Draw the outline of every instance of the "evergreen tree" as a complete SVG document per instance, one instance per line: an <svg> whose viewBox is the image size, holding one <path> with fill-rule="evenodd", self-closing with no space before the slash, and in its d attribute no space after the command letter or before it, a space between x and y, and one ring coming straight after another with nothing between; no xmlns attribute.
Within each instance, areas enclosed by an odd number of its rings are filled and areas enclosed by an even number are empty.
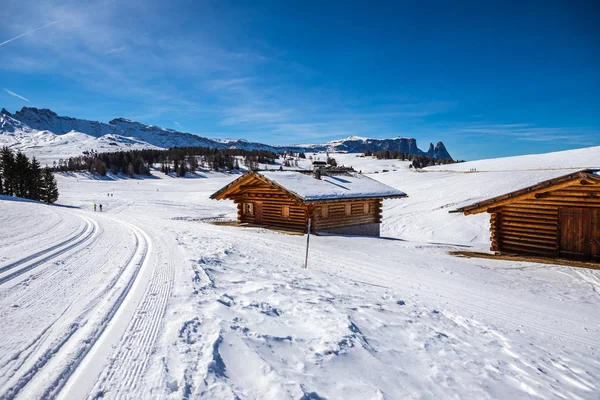
<svg viewBox="0 0 600 400"><path fill-rule="evenodd" d="M40 201L42 196L43 179L43 175L42 170L40 164L34 156L30 165L28 186L29 196L30 199Z"/></svg>
<svg viewBox="0 0 600 400"><path fill-rule="evenodd" d="M50 168L45 168L42 175L43 177L42 182L43 184L41 192L43 201L49 204L56 202L58 199L59 194L57 184L54 176Z"/></svg>
<svg viewBox="0 0 600 400"><path fill-rule="evenodd" d="M15 194L15 160L13 152L6 146L2 148L0 156L0 162L2 166L3 181L4 188L3 192L5 195L12 196Z"/></svg>
<svg viewBox="0 0 600 400"><path fill-rule="evenodd" d="M28 198L28 192L29 187L28 186L30 165L29 160L26 155L19 151L16 156L14 166L15 188L15 197Z"/></svg>
<svg viewBox="0 0 600 400"><path fill-rule="evenodd" d="M176 175L179 177L184 177L187 171L186 170L186 166L184 161L181 161L177 170L176 171Z"/></svg>
<svg viewBox="0 0 600 400"><path fill-rule="evenodd" d="M135 170L133 165L130 161L127 166L127 174L131 179L132 177L133 179Z"/></svg>
<svg viewBox="0 0 600 400"><path fill-rule="evenodd" d="M189 156L189 170L191 173L195 173L198 167L198 161L196 157L197 156L191 155L193 156Z"/></svg>

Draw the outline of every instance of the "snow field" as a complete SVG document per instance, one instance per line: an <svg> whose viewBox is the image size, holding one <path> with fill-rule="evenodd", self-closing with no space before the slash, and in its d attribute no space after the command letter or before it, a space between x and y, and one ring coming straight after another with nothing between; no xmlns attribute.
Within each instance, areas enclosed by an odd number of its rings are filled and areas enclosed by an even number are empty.
<svg viewBox="0 0 600 400"><path fill-rule="evenodd" d="M368 175L407 193L409 198L385 201L382 238L312 236L308 270L303 268L306 237L281 234L261 229L218 226L202 221L236 217L234 204L209 200L209 195L240 175L199 172L194 179L178 179L161 175L146 179L94 178L85 174L58 175L62 208L27 202L0 200L0 272L0 279L11 271L23 271L0 285L0 380L0 398L129 398L318 399L322 398L375 399L418 398L552 398L595 399L599 393L600 275L598 271L532 263L460 258L449 255L448 250L488 247L487 214L469 217L446 213L451 208L566 173L560 170L466 173L409 171L406 162L341 155L338 164L354 162L356 169L391 172ZM93 203L103 204L104 213L90 211Z"/></svg>

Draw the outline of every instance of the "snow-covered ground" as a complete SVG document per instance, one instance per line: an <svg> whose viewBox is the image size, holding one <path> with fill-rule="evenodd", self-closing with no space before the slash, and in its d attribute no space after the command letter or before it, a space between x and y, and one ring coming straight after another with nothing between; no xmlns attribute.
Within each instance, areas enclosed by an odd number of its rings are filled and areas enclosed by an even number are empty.
<svg viewBox="0 0 600 400"><path fill-rule="evenodd" d="M477 171L503 171L526 170L565 169L569 169L600 168L600 146L586 148L541 154L518 156L493 159L480 160L454 164L429 167L426 170L451 171L458 171L467 172L474 168Z"/></svg>
<svg viewBox="0 0 600 400"><path fill-rule="evenodd" d="M208 200L209 195L240 175L201 172L193 179L177 179L159 174L149 179L94 178L85 174L59 175L59 207L3 198L0 206L0 398L158 398L289 399L517 398L596 399L600 390L600 271L522 262L459 258L447 254L453 249L489 247L487 215L467 216L446 213L454 207L568 172L552 170L497 171L472 173L409 171L407 162L374 160L347 154L335 156L339 164L351 164L369 175L409 194L408 198L385 201L382 238L330 236L311 237L308 269L303 268L306 237L207 223L216 218L236 218L233 203ZM92 203L102 204L104 212L92 212Z"/></svg>

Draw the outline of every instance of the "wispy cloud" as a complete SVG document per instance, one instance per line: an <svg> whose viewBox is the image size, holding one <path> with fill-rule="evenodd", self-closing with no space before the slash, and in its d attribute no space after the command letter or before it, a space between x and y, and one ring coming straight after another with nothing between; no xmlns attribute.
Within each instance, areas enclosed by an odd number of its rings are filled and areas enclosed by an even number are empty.
<svg viewBox="0 0 600 400"><path fill-rule="evenodd" d="M512 124L494 124L478 125L461 129L459 131L476 136L502 136L512 138L519 141L536 142L555 142L562 141L566 143L577 145L590 145L594 143L594 138L600 136L600 130L583 127L541 127L534 124L522 123L516 123Z"/></svg>
<svg viewBox="0 0 600 400"><path fill-rule="evenodd" d="M123 51L127 48L123 46L120 47L111 49L104 53L104 55L107 55Z"/></svg>
<svg viewBox="0 0 600 400"><path fill-rule="evenodd" d="M20 95L8 89L4 88L4 91L10 95L18 98L28 102L32 102L31 101L23 96Z"/></svg>
<svg viewBox="0 0 600 400"><path fill-rule="evenodd" d="M21 34L5 41L0 43L0 46L2 46L18 39L24 36L32 34L35 32L45 28L56 24L62 21L63 20L56 20L41 26L34 29Z"/></svg>
<svg viewBox="0 0 600 400"><path fill-rule="evenodd" d="M446 112L456 106L453 102L439 101L420 101L414 98L371 98L363 100L340 90L328 89L322 86L304 85L300 82L288 82L274 74L267 79L258 74L253 76L214 79L207 83L207 89L218 98L220 123L229 128L243 129L244 132L257 131L266 139L282 144L324 140L354 135L370 135L375 137L409 135L408 124L416 124L431 116Z"/></svg>

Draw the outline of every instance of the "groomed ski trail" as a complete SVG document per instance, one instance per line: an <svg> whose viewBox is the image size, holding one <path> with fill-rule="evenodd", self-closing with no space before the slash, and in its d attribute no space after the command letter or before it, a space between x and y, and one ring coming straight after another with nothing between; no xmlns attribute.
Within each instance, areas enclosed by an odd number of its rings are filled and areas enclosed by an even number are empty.
<svg viewBox="0 0 600 400"><path fill-rule="evenodd" d="M7 385L0 389L0 399L11 399L16 397L31 398L55 398L111 323L128 298L130 292L134 286L150 251L150 241L146 234L129 223L118 221L118 225L122 226L135 237L134 251L119 272L108 284L105 290L93 294L88 305L74 314L67 310L47 327L24 349L17 355L23 359L14 369ZM69 239L62 242L59 249L49 255L45 252L41 260L34 260L35 266L46 265L49 261L73 248L75 244L85 243L89 233L98 231L98 226L113 219L101 217L103 221L99 224L100 216L94 220L88 217L80 216L90 224L83 234L85 238L74 243ZM51 347L43 347L40 342L59 320L64 323L66 318L70 320L61 337L52 341ZM115 324L125 326L131 315L121 313L127 321ZM85 258L96 259L93 251ZM110 258L104 255L104 264L110 263ZM32 293L26 293L21 299L26 300ZM30 359L33 354L38 354L37 359ZM113 251L110 246L107 251ZM43 281L51 283L50 279ZM33 268L28 264L26 268ZM27 368L23 373L22 368Z"/></svg>
<svg viewBox="0 0 600 400"><path fill-rule="evenodd" d="M84 221L84 227L74 235L61 242L46 249L40 251L4 266L0 267L0 285L4 284L16 278L21 275L26 273L37 267L42 265L72 249L85 245L97 233L98 227L96 222L87 217L79 216Z"/></svg>

